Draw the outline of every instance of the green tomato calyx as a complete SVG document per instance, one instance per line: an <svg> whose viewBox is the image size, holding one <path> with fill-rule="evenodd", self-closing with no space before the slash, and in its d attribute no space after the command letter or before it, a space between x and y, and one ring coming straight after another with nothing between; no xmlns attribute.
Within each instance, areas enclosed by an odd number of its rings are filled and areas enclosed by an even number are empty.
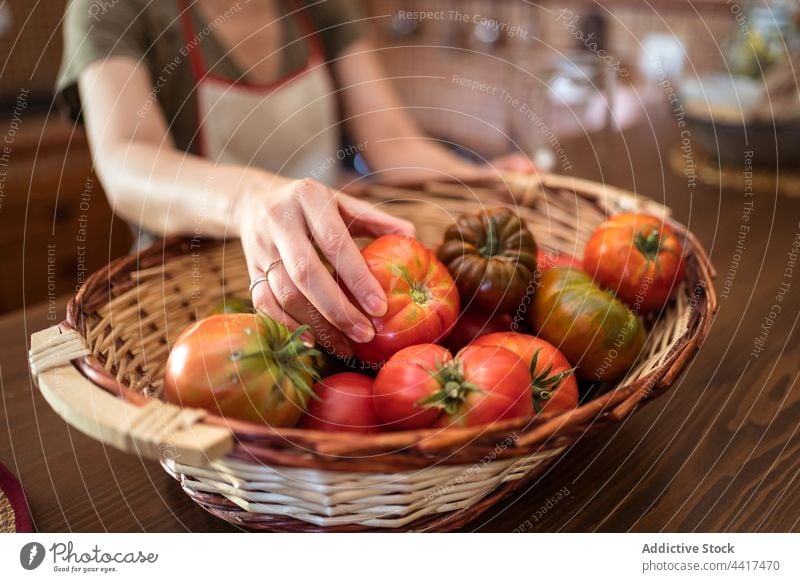
<svg viewBox="0 0 800 582"><path fill-rule="evenodd" d="M304 325L291 332L283 325L262 312L256 312L259 323L258 342L258 348L250 352L239 350L232 353L230 357L232 362L242 362L243 360L259 358L271 364L276 371L275 380L278 386L283 386L284 380L288 380L306 404L310 398L319 398L313 391L307 378L318 379L319 374L307 361L321 355L319 351L312 346L308 345L299 337L310 329L308 325Z"/></svg>
<svg viewBox="0 0 800 582"><path fill-rule="evenodd" d="M664 248L663 243L663 237L658 229L652 229L648 231L641 229L636 232L634 239L634 245L645 257L649 261L655 261Z"/></svg>
<svg viewBox="0 0 800 582"><path fill-rule="evenodd" d="M446 364L438 363L436 369L429 372L437 381L440 388L430 395L416 402L416 406L424 408L437 408L450 415L456 414L463 403L470 394L475 392L483 393L482 389L476 385L465 380L458 366L458 362L454 360Z"/></svg>
<svg viewBox="0 0 800 582"><path fill-rule="evenodd" d="M418 304L422 306L426 305L430 302L431 298L431 294L429 289L424 285L413 285L410 291L410 295L413 301Z"/></svg>
<svg viewBox="0 0 800 582"><path fill-rule="evenodd" d="M479 249L480 254L486 257L491 257L499 254L502 250L500 241L497 235L497 226L495 216L488 216L486 231L486 237Z"/></svg>
<svg viewBox="0 0 800 582"><path fill-rule="evenodd" d="M562 381L567 377L575 372L576 368L572 368L551 376L552 364L539 374L536 373L539 354L543 348L539 348L533 355L530 366L532 399L534 407L537 413L542 412L543 405L552 398L553 394L560 386Z"/></svg>

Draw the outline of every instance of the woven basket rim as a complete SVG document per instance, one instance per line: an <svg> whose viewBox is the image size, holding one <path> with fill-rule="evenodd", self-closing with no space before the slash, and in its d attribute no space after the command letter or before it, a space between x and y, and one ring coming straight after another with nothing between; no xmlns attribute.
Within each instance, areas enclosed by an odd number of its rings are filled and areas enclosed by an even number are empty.
<svg viewBox="0 0 800 582"><path fill-rule="evenodd" d="M686 272L684 282L700 296L695 299L692 319L661 365L646 375L627 383L622 382L571 411L542 413L532 417L513 419L471 428L432 428L365 435L347 432L331 432L294 428L280 428L222 417L209 412L200 422L229 428L238 441L238 455L242 458L270 459L279 464L287 459L269 450L270 446L292 447L314 453L314 460L291 460L289 464L308 467L333 466L347 470L347 462L341 460L343 455L372 455L382 458L404 448L415 448L421 455L419 465L431 464L425 457L475 443L490 446L513 435L513 443L498 454L498 458L528 454L544 441L554 448L576 434L600 429L623 420L641 404L661 394L674 383L706 336L717 308L713 279L716 275L705 250L688 228L664 214L666 220L685 241ZM137 285L129 275L134 271L156 266L197 249L197 241L180 237L170 237L132 254L117 259L89 276L68 304L66 318L60 325L64 330L73 329L84 335L86 316L112 299L112 286L116 294ZM605 196L631 197L633 207L642 212L658 204L631 192L591 181L540 173L536 178L542 187L568 190L598 203ZM137 406L144 406L150 398L120 383L95 354L73 359L72 364L95 385ZM204 248L225 245L225 241L204 241ZM327 456L331 465L324 463Z"/></svg>

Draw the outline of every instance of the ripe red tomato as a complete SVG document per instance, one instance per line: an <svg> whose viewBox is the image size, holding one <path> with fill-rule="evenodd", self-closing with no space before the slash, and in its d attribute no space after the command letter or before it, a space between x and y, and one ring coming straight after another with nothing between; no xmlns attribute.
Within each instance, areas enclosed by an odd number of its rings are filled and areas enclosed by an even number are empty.
<svg viewBox="0 0 800 582"><path fill-rule="evenodd" d="M548 248L544 248L540 247L538 251L537 260L538 267L540 271L550 268L557 267L569 267L582 268L581 261L569 254Z"/></svg>
<svg viewBox="0 0 800 582"><path fill-rule="evenodd" d="M600 225L590 238L586 246L583 259L584 269L602 286L612 291L636 312L643 314L661 310L683 279L685 269L682 244L673 229L656 217L642 214L624 213L615 216Z"/></svg>
<svg viewBox="0 0 800 582"><path fill-rule="evenodd" d="M302 428L338 432L374 433L379 431L379 422L373 409L373 379L364 375L353 373L340 373L326 378L316 383L312 388L317 398L310 400L306 412L297 425Z"/></svg>
<svg viewBox="0 0 800 582"><path fill-rule="evenodd" d="M487 334L477 339L472 345L489 346L498 346L512 351L528 365L530 370L530 383L534 407L537 412L570 410L578 407L579 397L578 386L573 367L562 353L550 343L540 338L530 335L511 332Z"/></svg>
<svg viewBox="0 0 800 582"><path fill-rule="evenodd" d="M387 361L378 373L373 388L373 402L377 419L389 428L395 430L423 428L430 427L440 415L439 409L423 407L417 404L440 389L440 383L436 377L436 370L452 362L452 354L444 347L434 344L421 344L408 347L399 351Z"/></svg>
<svg viewBox="0 0 800 582"><path fill-rule="evenodd" d="M437 425L467 427L490 423L499 420L530 416L535 414L529 389L530 379L529 369L523 360L509 350L499 347L468 346L457 354L454 365L448 369L448 375L440 381L442 385L440 392L427 400L442 410L442 417L437 421Z"/></svg>
<svg viewBox="0 0 800 582"><path fill-rule="evenodd" d="M306 407L311 391L310 384L315 374L314 365L319 353L302 342L298 336L308 328L301 328L292 333L284 326L262 313L248 314L222 314L211 316L192 325L179 336L168 357L164 379L165 396L168 401L184 406L202 408L227 417L279 426L294 426Z"/></svg>
<svg viewBox="0 0 800 582"><path fill-rule="evenodd" d="M380 364L404 347L424 343L438 341L446 336L454 324L459 312L459 296L452 277L431 251L414 238L397 235L385 235L370 243L362 252L368 267L386 292L388 300L388 309L385 315L371 318L376 334L372 342L353 345L354 355L361 360L373 364Z"/></svg>
<svg viewBox="0 0 800 582"><path fill-rule="evenodd" d="M534 411L529 391L530 377L528 368L522 360L511 351L500 347L467 346L454 357L440 345L426 344L407 348L394 355L378 373L374 388L376 415L392 429L422 428L433 425L469 427L507 419L532 415Z"/></svg>
<svg viewBox="0 0 800 582"><path fill-rule="evenodd" d="M487 334L505 331L512 331L514 320L509 314L493 314L470 309L460 314L454 326L445 340L440 343L453 352L457 352L477 338Z"/></svg>

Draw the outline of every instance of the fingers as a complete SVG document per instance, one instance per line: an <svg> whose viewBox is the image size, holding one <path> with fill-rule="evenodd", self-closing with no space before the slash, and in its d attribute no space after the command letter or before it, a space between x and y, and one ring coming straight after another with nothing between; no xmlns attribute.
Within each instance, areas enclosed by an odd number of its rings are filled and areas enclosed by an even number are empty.
<svg viewBox="0 0 800 582"><path fill-rule="evenodd" d="M478 165L464 163L463 165L448 172L448 176L444 177L445 181L460 183L468 183L474 181L490 180L497 179L500 173L499 168L488 164Z"/></svg>
<svg viewBox="0 0 800 582"><path fill-rule="evenodd" d="M302 339L317 344L323 349L332 354L352 355L352 349L345 336L328 322L322 316L307 300L300 302L290 302L286 308L280 304L276 298L268 278L253 287L251 297L255 308L266 313L292 331L303 325L309 325L310 332L303 334ZM268 265L271 261L263 257L277 256L277 248L273 252L261 254L262 259L253 259L248 267L252 282L265 275L261 268L252 266L262 261ZM283 274L283 280L291 284L284 269Z"/></svg>
<svg viewBox="0 0 800 582"><path fill-rule="evenodd" d="M300 327L301 323L284 311L284 309L279 305L274 296L268 281L264 281L254 286L252 290L251 297L255 309L266 313L292 331ZM264 272L259 267L255 267L255 263L249 262L248 268L252 282L259 278L264 276Z"/></svg>
<svg viewBox="0 0 800 582"><path fill-rule="evenodd" d="M491 165L497 169L515 172L526 173L534 173L538 170L528 157L519 152L513 152L499 157L492 160Z"/></svg>
<svg viewBox="0 0 800 582"><path fill-rule="evenodd" d="M365 234L375 236L380 236L386 234L400 234L408 236L415 236L415 227L411 222L385 213L373 205L345 194L339 194L338 199L339 210L350 231L359 234Z"/></svg>
<svg viewBox="0 0 800 582"><path fill-rule="evenodd" d="M267 281L256 286L253 290L252 296L254 307L258 310L266 313L275 320L286 326L289 330L293 331L301 326L303 322L301 322L286 312L280 305L275 298L271 288ZM314 339L311 334L305 333L302 338L307 341Z"/></svg>
<svg viewBox="0 0 800 582"><path fill-rule="evenodd" d="M318 345L328 352L349 355L353 354L350 344L345 335L324 318L320 312L311 304L295 286L285 268L275 267L270 273L267 286L276 299L281 309L301 324L308 325Z"/></svg>
<svg viewBox="0 0 800 582"><path fill-rule="evenodd" d="M251 217L243 239L247 254L253 280L264 275L259 271L271 262L271 257L280 257L281 263L268 272L268 285L258 285L253 291L254 304L294 328L301 324L310 324L316 337L325 334L337 351L349 352L346 336L359 343L371 341L375 334L372 323L352 301L324 266L311 241L315 241L322 253L335 267L338 275L364 310L375 317L386 313L387 301L385 293L370 271L351 235L351 229L375 235L394 233L413 235L415 230L409 222L391 216L366 203L332 191L321 184L308 179L293 182L277 191L265 201L258 216ZM250 255L262 257L254 261Z"/></svg>
<svg viewBox="0 0 800 582"><path fill-rule="evenodd" d="M374 316L384 316L388 306L385 292L370 271L339 212L336 200L328 194L327 205L324 198L309 197L302 201L309 228L314 239L322 251L358 302L369 313Z"/></svg>
<svg viewBox="0 0 800 582"><path fill-rule="evenodd" d="M337 328L337 323L341 326L341 322L332 322L318 309L311 302L302 290L298 288L286 267L281 265L271 270L268 276L268 282L276 300L283 310L299 322L309 325L314 335L321 344L331 346L334 351L351 354L350 345L341 329Z"/></svg>
<svg viewBox="0 0 800 582"><path fill-rule="evenodd" d="M306 225L300 220L299 213L301 209L288 210L279 212L283 219L279 222L273 219L270 229L273 240L282 260L280 267L272 270L269 275L270 283L277 300L286 309L287 303L302 301L303 296L331 323L355 341L363 343L371 340L374 336L374 330L371 323L362 312L349 301L343 291L323 265L306 234ZM285 271L288 277L274 278Z"/></svg>
<svg viewBox="0 0 800 582"><path fill-rule="evenodd" d="M451 173L450 179L457 181L490 181L503 180L503 172L532 174L539 171L532 162L524 155L518 152L514 152L496 158L485 164L464 167Z"/></svg>

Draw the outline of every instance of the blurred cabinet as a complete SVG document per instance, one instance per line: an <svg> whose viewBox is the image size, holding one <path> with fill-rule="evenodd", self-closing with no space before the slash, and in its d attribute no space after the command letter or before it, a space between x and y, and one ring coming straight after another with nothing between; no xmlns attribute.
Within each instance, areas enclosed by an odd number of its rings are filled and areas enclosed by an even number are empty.
<svg viewBox="0 0 800 582"><path fill-rule="evenodd" d="M53 116L24 115L13 133L3 158L0 195L0 272L4 281L0 288L0 312L6 312L29 304L56 299L57 295L72 294L88 275L113 259L129 251L132 241L128 226L113 216L99 182L93 173L88 144L81 128ZM63 319L63 313L53 313L54 322Z"/></svg>

